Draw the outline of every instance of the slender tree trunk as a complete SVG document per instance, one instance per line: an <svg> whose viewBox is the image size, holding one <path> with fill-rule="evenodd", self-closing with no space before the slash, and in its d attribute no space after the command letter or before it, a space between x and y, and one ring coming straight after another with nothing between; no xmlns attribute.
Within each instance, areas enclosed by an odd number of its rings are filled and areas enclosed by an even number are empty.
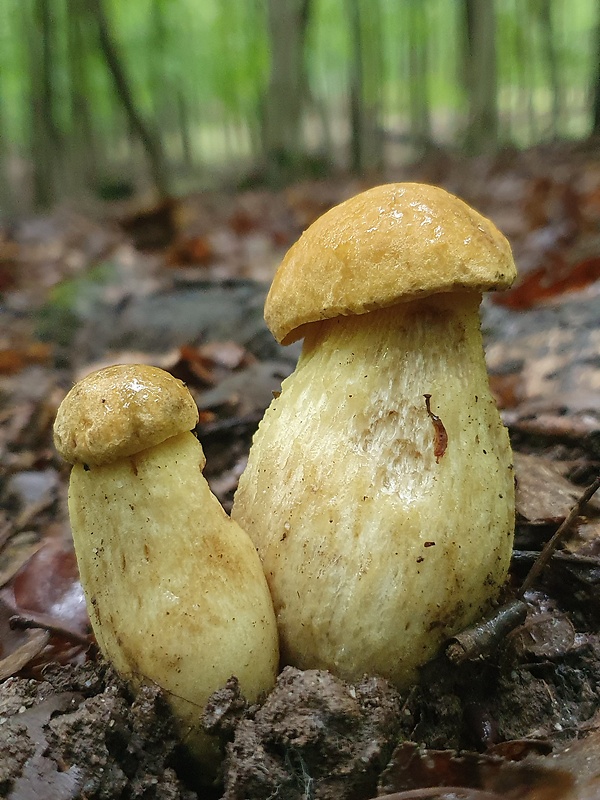
<svg viewBox="0 0 600 800"><path fill-rule="evenodd" d="M411 138L419 146L428 146L432 141L431 121L429 103L429 88L428 84L429 66L426 8L422 0L409 0L408 6L409 18L408 32L409 42L409 95Z"/></svg>
<svg viewBox="0 0 600 800"><path fill-rule="evenodd" d="M600 136L600 1L597 4L597 12L598 18L596 30L596 50L595 67L593 77L593 97L592 120L592 135L596 136Z"/></svg>
<svg viewBox="0 0 600 800"><path fill-rule="evenodd" d="M536 6L541 32L542 45L551 92L551 129L553 138L557 138L559 134L562 115L563 100L558 59L555 42L555 29L553 24L551 4L546 0L541 0Z"/></svg>
<svg viewBox="0 0 600 800"><path fill-rule="evenodd" d="M191 140L190 133L190 126L188 106L182 89L180 88L176 92L177 110L177 116L183 164L188 169L192 167L193 161Z"/></svg>
<svg viewBox="0 0 600 800"><path fill-rule="evenodd" d="M495 35L496 29L494 0L465 0L467 42L466 83L468 89L469 112L465 142L467 150L471 152L480 152L494 149L497 143L498 135L497 84Z"/></svg>
<svg viewBox="0 0 600 800"><path fill-rule="evenodd" d="M266 159L273 176L278 181L297 170L303 160L303 146L301 126L304 107L306 80L304 61L304 48L310 9L310 0L268 0L268 21L271 52L271 68L263 116L263 137Z"/></svg>
<svg viewBox="0 0 600 800"><path fill-rule="evenodd" d="M529 141L534 143L538 138L538 121L534 103L534 95L535 87L534 83L531 32L531 19L530 10L527 3L520 3L515 10L517 15L515 29L515 60L519 73L519 109L516 116L519 125L527 125Z"/></svg>
<svg viewBox="0 0 600 800"><path fill-rule="evenodd" d="M16 204L11 185L9 161L11 157L11 149L9 145L5 130L6 126L4 103L0 101L0 203L5 212L11 212Z"/></svg>
<svg viewBox="0 0 600 800"><path fill-rule="evenodd" d="M160 196L167 196L169 192L169 185L168 176L165 160L160 141L144 119L135 102L130 83L113 37L102 0L87 0L97 20L100 45L107 67L112 77L116 93L125 111L132 131L140 140L145 150L152 179Z"/></svg>
<svg viewBox="0 0 600 800"><path fill-rule="evenodd" d="M55 106L53 81L54 67L54 46L55 42L53 21L50 0L34 0L32 25L28 26L31 86L31 144L34 169L34 203L44 207L50 205L56 198L58 187L62 143L55 117Z"/></svg>
<svg viewBox="0 0 600 800"><path fill-rule="evenodd" d="M383 151L381 86L383 73L382 50L381 11L378 0L372 0L368 8L368 13L364 14L365 7L361 0L347 0L347 12L350 30L351 52L349 80L350 154L350 167L353 172L358 173L368 170L379 170L383 164Z"/></svg>
<svg viewBox="0 0 600 800"><path fill-rule="evenodd" d="M89 18L86 12L86 0L70 0L69 14L67 22L67 39L70 80L71 119L73 163L77 168L73 171L77 174L71 185L76 182L78 188L96 185L98 173L98 158L90 104L91 91L89 86L86 55L92 40L91 32L89 28Z"/></svg>
<svg viewBox="0 0 600 800"><path fill-rule="evenodd" d="M363 65L362 61L364 52L358 0L348 0L348 13L350 29L351 45L350 73L349 78L349 107L350 129L350 168L352 172L359 173L363 170L364 163L363 154L364 144L363 117L362 113L363 79Z"/></svg>
<svg viewBox="0 0 600 800"><path fill-rule="evenodd" d="M370 170L382 170L384 161L383 138L383 83L384 79L383 40L383 26L380 0L371 0L367 5L363 4L361 8L364 34L362 39L365 43L365 57L363 61L364 74L363 83L363 114L364 118L363 127L366 133L365 140L365 166Z"/></svg>

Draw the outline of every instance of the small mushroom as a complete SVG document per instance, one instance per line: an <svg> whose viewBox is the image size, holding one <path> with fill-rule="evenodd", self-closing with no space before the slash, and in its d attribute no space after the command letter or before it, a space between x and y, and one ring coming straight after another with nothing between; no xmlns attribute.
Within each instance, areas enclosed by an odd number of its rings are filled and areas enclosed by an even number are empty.
<svg viewBox="0 0 600 800"><path fill-rule="evenodd" d="M286 344L305 337L296 371L285 380L259 427L235 498L232 516L247 530L258 549L274 601L284 662L303 668L327 668L347 680L357 680L364 672L381 674L402 687L416 680L418 667L436 654L445 638L479 618L494 601L507 576L514 529L514 489L510 443L489 390L478 311L483 290L507 288L516 275L509 245L492 223L440 188L416 184L391 184L368 190L332 209L314 223L287 254L277 272L266 301L265 317L277 340Z"/></svg>
<svg viewBox="0 0 600 800"><path fill-rule="evenodd" d="M208 763L214 755L214 746L201 729L201 716L208 697L235 674L246 697L252 702L274 685L278 662L277 634L271 598L255 548L243 530L226 515L201 473L206 461L200 444L192 432L198 418L196 405L183 383L158 368L135 365L110 367L91 374L73 387L58 410L54 431L56 449L73 466L69 490L69 513L78 563L91 621L100 649L117 671L135 686L148 681L163 688L181 725L182 737L193 753Z"/></svg>

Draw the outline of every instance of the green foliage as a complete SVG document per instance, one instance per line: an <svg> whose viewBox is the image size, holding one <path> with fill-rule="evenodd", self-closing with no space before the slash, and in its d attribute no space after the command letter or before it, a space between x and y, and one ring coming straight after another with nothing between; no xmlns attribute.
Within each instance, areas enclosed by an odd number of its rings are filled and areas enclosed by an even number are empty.
<svg viewBox="0 0 600 800"><path fill-rule="evenodd" d="M115 266L112 262L101 262L81 275L62 281L51 290L47 303L37 312L36 335L43 341L51 341L62 347L70 346L84 318L100 299L105 286L114 280Z"/></svg>
<svg viewBox="0 0 600 800"><path fill-rule="evenodd" d="M139 112L160 135L171 169L218 167L261 157L261 122L271 66L267 0L104 0L104 5ZM467 92L464 73L464 0L311 0L304 61L308 94L303 116L307 151L339 158L348 140L349 96L353 49L348 7L358 8L361 38L362 102L377 109L377 126L395 137L411 132L411 49L420 41L428 58L424 90L436 140L447 145L464 125ZM525 145L547 135L584 136L591 128L590 88L595 79L598 2L590 0L495 0L499 114L504 137ZM51 98L52 113L64 153L63 165L93 162L96 176L139 177L139 143L135 145L99 46L93 4L82 0L46 0L51 14ZM41 41L36 16L43 0L7 0L0 4L0 154L37 159L31 126L32 93L40 76ZM82 135L84 111L90 123ZM421 14L410 13L418 3Z"/></svg>

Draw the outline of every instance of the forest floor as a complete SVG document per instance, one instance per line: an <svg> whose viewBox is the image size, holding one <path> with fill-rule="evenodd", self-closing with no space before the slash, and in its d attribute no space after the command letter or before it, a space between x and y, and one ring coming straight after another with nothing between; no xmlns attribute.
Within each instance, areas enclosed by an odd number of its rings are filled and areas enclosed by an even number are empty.
<svg viewBox="0 0 600 800"><path fill-rule="evenodd" d="M147 208L114 206L93 217L64 207L50 215L4 221L0 227L0 794L13 800L95 798L361 799L394 793L397 800L434 797L579 799L600 797L600 499L577 503L600 470L600 149L597 144L557 145L469 160L441 152L406 170L368 182L339 178L297 184L279 192L201 193ZM51 428L60 401L75 379L104 364L140 362L158 365L185 380L201 408L197 433L207 455L207 479L228 510L254 431L281 380L293 369L299 348L280 348L262 321L263 299L280 257L306 226L332 205L376 182L415 179L443 185L492 218L510 239L521 275L515 288L483 303L483 325L491 384L513 443L517 481L517 528L510 580L490 642L482 627L458 643L468 652L446 651L423 669L418 685L403 693L373 675L351 687L328 673L285 668L264 704L248 707L233 680L213 697L204 722L224 746L219 781L208 789L180 747L165 699L157 688L147 687L135 697L99 658L92 640L71 542L66 505L68 469L53 450ZM576 512L560 546L510 622L512 602L534 560L574 507Z"/></svg>

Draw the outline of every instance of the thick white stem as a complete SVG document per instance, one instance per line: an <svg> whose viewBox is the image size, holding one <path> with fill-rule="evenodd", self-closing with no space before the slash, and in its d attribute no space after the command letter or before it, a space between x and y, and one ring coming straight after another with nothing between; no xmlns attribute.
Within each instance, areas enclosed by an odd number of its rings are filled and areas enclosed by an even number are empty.
<svg viewBox="0 0 600 800"><path fill-rule="evenodd" d="M265 415L256 436L235 500L233 516L251 536L259 551L275 605L284 660L297 666L326 668L354 680L364 672L379 673L404 686L415 679L417 667L433 656L446 637L477 618L497 595L508 571L514 524L514 489L510 445L490 391L483 353L478 314L479 294L458 292L430 297L357 316L339 317L309 326L299 365ZM425 395L430 395L431 413L427 411Z"/></svg>

